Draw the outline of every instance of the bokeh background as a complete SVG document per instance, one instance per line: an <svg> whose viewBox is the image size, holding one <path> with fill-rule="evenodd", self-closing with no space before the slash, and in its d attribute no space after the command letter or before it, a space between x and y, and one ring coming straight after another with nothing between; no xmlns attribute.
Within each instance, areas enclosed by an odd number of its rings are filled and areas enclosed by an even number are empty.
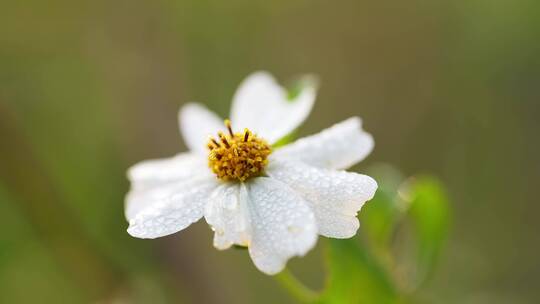
<svg viewBox="0 0 540 304"><path fill-rule="evenodd" d="M376 147L371 156L355 169L363 172L376 163L390 164L407 176L424 172L438 177L447 187L453 216L448 242L430 281L422 289L427 303L536 303L540 297L540 260L538 183L540 179L540 144L540 2L532 0L378 1L282 1L165 1L0 1L0 303L288 303L293 301L272 278L257 271L243 250L216 251L212 247L212 233L203 220L179 234L153 241L130 238L123 214L123 198L129 186L125 176L126 168L140 160L170 156L186 148L177 131L176 113L184 101L201 101L225 117L236 86L250 72L263 69L273 72L283 84L306 72L320 75L321 87L315 109L298 134L307 135L355 114L363 118L365 127L376 138ZM323 286L324 270L321 259L321 242L307 257L290 261L293 271L314 288Z"/></svg>

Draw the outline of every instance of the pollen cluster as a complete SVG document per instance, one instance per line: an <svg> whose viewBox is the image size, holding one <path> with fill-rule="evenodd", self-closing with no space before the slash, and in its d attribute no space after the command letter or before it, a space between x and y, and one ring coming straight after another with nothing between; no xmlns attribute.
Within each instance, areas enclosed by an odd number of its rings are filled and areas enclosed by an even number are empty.
<svg viewBox="0 0 540 304"><path fill-rule="evenodd" d="M272 152L270 146L265 140L258 137L246 128L243 133L234 133L231 127L230 121L226 119L225 123L229 134L225 134L221 132L218 133L219 141L212 137L210 138L207 146L209 150L209 166L219 179L226 181L244 181L248 178L261 175L264 171L264 169L268 162L267 156Z"/></svg>

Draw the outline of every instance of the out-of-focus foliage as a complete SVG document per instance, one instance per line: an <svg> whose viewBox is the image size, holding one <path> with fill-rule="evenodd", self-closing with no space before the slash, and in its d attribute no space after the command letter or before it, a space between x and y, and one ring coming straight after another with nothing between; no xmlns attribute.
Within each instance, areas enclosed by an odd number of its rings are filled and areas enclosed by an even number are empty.
<svg viewBox="0 0 540 304"><path fill-rule="evenodd" d="M434 269L438 257L447 238L450 214L448 200L444 186L436 179L432 177L423 176L416 177L409 181L400 191L409 207L408 213L413 224L417 242L417 262L416 277L408 278L412 281L420 285Z"/></svg>
<svg viewBox="0 0 540 304"><path fill-rule="evenodd" d="M369 248L362 246L357 243L355 239L349 240L329 240L327 252L328 266L330 274L327 287L318 303L379 303L383 304L390 303L397 303L397 295L390 277L374 258L370 255Z"/></svg>
<svg viewBox="0 0 540 304"><path fill-rule="evenodd" d="M356 239L346 240L328 240L327 257L330 276L326 288L318 301L322 303L400 303L413 300L427 274L434 270L439 253L447 237L449 221L449 202L443 186L437 179L428 176L414 177L402 182L400 174L389 166L377 166L371 171L378 177L380 189L373 200L369 202L362 214L362 233L367 237L360 241ZM416 245L409 261L400 261L392 255L404 253L395 253L391 250L398 231L405 222L411 222L413 229L409 230ZM414 271L405 275L398 272L407 267L412 267ZM404 263L409 265L399 265Z"/></svg>
<svg viewBox="0 0 540 304"><path fill-rule="evenodd" d="M405 209L403 205L400 205L401 201L397 195L399 187L403 182L404 178L401 173L390 165L380 164L371 168L370 172L378 181L378 188L375 196L363 209L360 220L361 220L362 232L367 235L367 240L370 241L375 250L380 251L389 251L397 224L402 219Z"/></svg>
<svg viewBox="0 0 540 304"><path fill-rule="evenodd" d="M320 75L321 91L312 114L297 136L308 135L350 116L359 115L376 140L375 151L354 170L363 172L376 161L392 164L407 176L426 171L443 182L452 204L452 230L441 252L444 230L433 229L431 217L420 219L411 202L405 209L404 197L395 197L404 180L399 173L376 177L381 186L374 200L362 209L360 236L339 246L357 246L390 275L396 293L414 294L411 302L442 303L535 303L540 299L537 232L540 228L537 186L540 175L538 131L540 127L540 38L539 0L496 1L477 0L345 1L304 0L278 1L128 1L6 0L0 2L0 303L285 303L294 301L272 279L255 270L245 251L231 250L219 252L211 247L211 233L203 221L176 235L154 241L133 239L127 235L122 201L128 187L124 171L139 160L170 156L185 149L177 132L176 111L183 102L199 100L226 117L235 87L251 71L267 68L285 82L304 72ZM316 249L303 258L290 261L291 270L314 289L323 290L325 272L319 264L333 242L321 239ZM424 193L439 193L437 182L409 185ZM433 201L418 211L431 210Z"/></svg>

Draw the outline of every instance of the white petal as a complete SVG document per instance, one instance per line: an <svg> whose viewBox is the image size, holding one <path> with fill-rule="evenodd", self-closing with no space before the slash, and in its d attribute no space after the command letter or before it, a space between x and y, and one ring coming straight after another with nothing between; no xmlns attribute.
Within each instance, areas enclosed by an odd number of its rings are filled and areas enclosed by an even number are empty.
<svg viewBox="0 0 540 304"><path fill-rule="evenodd" d="M319 232L322 235L335 238L348 238L355 235L359 225L357 214L365 202L373 197L377 188L377 183L369 176L348 172L315 168L304 164L288 161L275 161L267 168L267 174L271 177L281 181L299 193L311 206L316 218Z"/></svg>
<svg viewBox="0 0 540 304"><path fill-rule="evenodd" d="M189 178L189 179L179 180L172 182L155 185L148 187L138 187L133 185L126 196L125 203L125 215L128 222L144 209L154 204L158 204L164 199L171 197L176 194L181 194L189 191L193 184L201 180L207 180L209 179L208 175L200 175Z"/></svg>
<svg viewBox="0 0 540 304"><path fill-rule="evenodd" d="M248 205L247 190L245 184L233 183L227 183L221 185L213 192L209 202L206 207L205 212L205 219L215 232L214 237L214 246L221 250L229 248L233 244L244 246L248 246L251 242L251 226Z"/></svg>
<svg viewBox="0 0 540 304"><path fill-rule="evenodd" d="M310 165L322 168L337 169L345 169L364 159L370 153L373 148L374 144L372 136L361 129L361 120L357 117L353 117L337 124L317 134L307 137L302 138L275 151L273 155L277 158L287 158L300 161Z"/></svg>
<svg viewBox="0 0 540 304"><path fill-rule="evenodd" d="M182 191L171 191L172 195L162 197L156 201L148 201L148 207L143 208L131 218L128 233L133 236L140 238L155 238L168 235L179 231L185 228L194 222L198 221L203 215L205 206L211 193L217 186L217 181L214 177L201 180L194 180L185 184L177 189Z"/></svg>
<svg viewBox="0 0 540 304"><path fill-rule="evenodd" d="M146 189L172 182L177 182L193 178L193 177L203 175L210 175L211 173L208 167L206 158L192 153L182 153L170 158L143 161L131 167L128 171L128 177L132 184L132 189Z"/></svg>
<svg viewBox="0 0 540 304"><path fill-rule="evenodd" d="M128 221L135 217L139 213L144 209L152 205L158 203L165 198L181 191L176 183L170 183L162 186L158 186L151 188L143 188L139 189L135 188L131 188L126 196L125 201L125 216Z"/></svg>
<svg viewBox="0 0 540 304"><path fill-rule="evenodd" d="M231 112L231 118L234 128L240 130L248 128L272 144L291 132L301 124L308 116L312 108L316 95L316 89L314 83L307 81L299 95L292 101L287 100L287 93L275 80L268 72L258 72L251 75L242 82L234 97Z"/></svg>
<svg viewBox="0 0 540 304"><path fill-rule="evenodd" d="M252 243L249 249L250 256L258 269L268 274L274 274L280 272L285 266L288 259L294 256L303 256L315 245L317 237L317 231L313 213L304 200L287 186L275 180L261 176L248 183L249 203L253 232Z"/></svg>
<svg viewBox="0 0 540 304"><path fill-rule="evenodd" d="M180 109L178 117L179 118L180 130L186 144L189 149L194 152L207 155L207 148L206 146L209 136L217 136L217 132L221 131L225 128L223 120L217 115L209 110L201 104L197 103L188 103Z"/></svg>

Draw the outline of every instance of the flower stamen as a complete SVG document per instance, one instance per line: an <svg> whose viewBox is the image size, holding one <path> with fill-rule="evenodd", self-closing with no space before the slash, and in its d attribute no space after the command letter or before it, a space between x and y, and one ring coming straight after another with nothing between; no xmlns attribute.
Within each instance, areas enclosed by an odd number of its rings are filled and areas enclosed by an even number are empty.
<svg viewBox="0 0 540 304"><path fill-rule="evenodd" d="M214 138L210 136L211 137L209 137L208 148L212 150L214 148L216 148L220 146L220 145Z"/></svg>
<svg viewBox="0 0 540 304"><path fill-rule="evenodd" d="M230 148L230 145L227 140L225 134L221 133L223 132L218 132L218 135L221 141L225 146L225 147Z"/></svg>
<svg viewBox="0 0 540 304"><path fill-rule="evenodd" d="M258 176L262 174L268 162L267 158L271 151L270 145L265 140L258 137L246 128L243 133L234 133L232 127L230 120L224 120L229 134L225 134L222 132L218 132L219 142L211 137L207 145L209 152L209 166L219 179L226 181L232 180L243 181L251 177Z"/></svg>
<svg viewBox="0 0 540 304"><path fill-rule="evenodd" d="M225 127L226 126L231 137L234 137L234 134L232 130L231 121L228 119L226 119L224 123L225 123Z"/></svg>

